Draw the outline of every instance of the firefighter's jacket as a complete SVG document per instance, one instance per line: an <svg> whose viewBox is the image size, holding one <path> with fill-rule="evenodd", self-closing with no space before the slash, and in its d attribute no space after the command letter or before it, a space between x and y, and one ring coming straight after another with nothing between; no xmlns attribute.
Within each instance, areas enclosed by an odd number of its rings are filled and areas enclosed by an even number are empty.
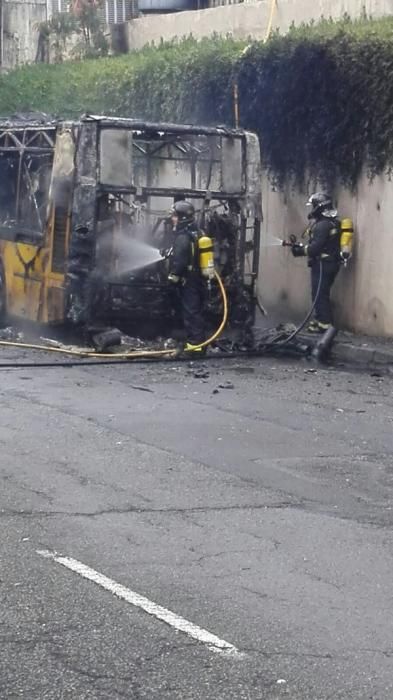
<svg viewBox="0 0 393 700"><path fill-rule="evenodd" d="M336 261L340 261L340 221L336 218L322 217L311 225L307 232L309 237L306 251L308 258L312 261L317 260Z"/></svg>
<svg viewBox="0 0 393 700"><path fill-rule="evenodd" d="M195 224L190 224L177 232L173 246L173 250L170 261L170 273L178 277L184 278L188 276L190 272L199 272L198 259L198 239L201 234Z"/></svg>

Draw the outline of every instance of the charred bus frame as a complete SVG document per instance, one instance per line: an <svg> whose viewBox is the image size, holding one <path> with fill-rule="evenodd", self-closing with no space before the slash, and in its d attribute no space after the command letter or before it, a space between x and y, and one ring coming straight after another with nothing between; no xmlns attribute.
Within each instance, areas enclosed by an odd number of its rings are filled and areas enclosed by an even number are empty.
<svg viewBox="0 0 393 700"><path fill-rule="evenodd" d="M167 304L165 271L161 268L129 276L117 275L115 267L108 271L108 255L100 256L100 239L110 231L116 248L116 236L120 226L124 235L132 237L142 228L151 244L153 233L176 197L191 199L199 212L200 222L215 239L217 264L221 268L235 319L236 308L245 307L249 317L255 302L255 283L258 271L261 207L259 143L255 135L241 130L160 123L98 116L85 116L75 123L47 119L5 120L0 122L0 217L0 294L10 313L42 322L61 322L68 320L77 324L88 324L101 314L114 321L120 306L125 316L144 306L143 298L150 298L150 308L154 308L154 295L162 291L163 306Z"/></svg>

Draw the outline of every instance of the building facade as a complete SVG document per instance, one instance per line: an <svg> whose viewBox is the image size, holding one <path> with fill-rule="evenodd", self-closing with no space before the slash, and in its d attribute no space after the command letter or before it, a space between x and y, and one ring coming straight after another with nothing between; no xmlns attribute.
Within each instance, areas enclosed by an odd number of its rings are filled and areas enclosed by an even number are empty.
<svg viewBox="0 0 393 700"><path fill-rule="evenodd" d="M0 0L0 64L2 70L9 70L21 64L34 61L36 56L38 39L38 26L48 18L48 5L47 0Z"/></svg>
<svg viewBox="0 0 393 700"><path fill-rule="evenodd" d="M41 60L39 56L39 44L40 26L56 14L71 12L71 0L0 0L0 66L2 71L8 71L20 65ZM137 0L104 0L100 13L103 24L108 25L108 35L112 26L122 24L137 16Z"/></svg>

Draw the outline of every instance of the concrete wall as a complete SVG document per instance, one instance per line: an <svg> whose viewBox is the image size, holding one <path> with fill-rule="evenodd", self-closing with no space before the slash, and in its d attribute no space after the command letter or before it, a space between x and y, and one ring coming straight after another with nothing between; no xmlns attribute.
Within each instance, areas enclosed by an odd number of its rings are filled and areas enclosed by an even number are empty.
<svg viewBox="0 0 393 700"><path fill-rule="evenodd" d="M335 316L339 326L371 335L393 336L393 277L392 273L393 259L393 183L386 178L376 178L371 184L365 176L360 179L356 197L344 190L338 192L338 203L339 215L353 218L355 226L355 246L354 255L347 268L341 270L334 286ZM304 315L310 303L310 290L309 273L305 259L294 259L289 250L273 245L275 236L285 239L291 232L300 235L307 225L305 202L308 196L304 193L289 191L281 193L274 192L265 177L263 183L263 198L264 220L263 224L259 289L260 298L266 308L287 317Z"/></svg>
<svg viewBox="0 0 393 700"><path fill-rule="evenodd" d="M39 23L45 21L47 17L47 5L46 0L3 0L3 32L2 65L2 70L9 70L20 64L34 61L36 56L38 36L37 28Z"/></svg>
<svg viewBox="0 0 393 700"><path fill-rule="evenodd" d="M262 0L258 2L248 2L195 11L181 12L172 14L152 15L129 21L128 26L128 38L129 50L137 49L151 42L159 43L161 39L167 40L192 35L198 39L215 33L233 36L240 39L246 39L250 36L257 39L264 38L268 26L272 0ZM346 13L352 17L359 17L364 11L371 16L376 17L393 13L393 0L332 0L277 0L273 17L273 29L277 28L284 34L293 23L309 22L311 20L318 20L322 16L338 19Z"/></svg>

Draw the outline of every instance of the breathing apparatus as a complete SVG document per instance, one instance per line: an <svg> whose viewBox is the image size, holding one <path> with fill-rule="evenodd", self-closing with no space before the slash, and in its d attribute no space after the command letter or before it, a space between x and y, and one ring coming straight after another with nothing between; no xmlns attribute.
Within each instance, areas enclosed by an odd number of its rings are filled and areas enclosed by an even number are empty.
<svg viewBox="0 0 393 700"><path fill-rule="evenodd" d="M207 279L209 284L213 278L215 273L214 258L214 253L213 242L211 238L205 234L204 234L198 238L198 257L199 269L202 276Z"/></svg>
<svg viewBox="0 0 393 700"><path fill-rule="evenodd" d="M345 218L341 220L340 227L340 256L345 268L347 267L348 261L352 255L353 243L354 230L353 221L349 218Z"/></svg>
<svg viewBox="0 0 393 700"><path fill-rule="evenodd" d="M196 242L198 254L197 260L198 264L198 268L202 276L209 282L215 277L214 252L213 240L205 234L199 236ZM173 245L171 248L159 250L163 259L169 259L173 253Z"/></svg>

